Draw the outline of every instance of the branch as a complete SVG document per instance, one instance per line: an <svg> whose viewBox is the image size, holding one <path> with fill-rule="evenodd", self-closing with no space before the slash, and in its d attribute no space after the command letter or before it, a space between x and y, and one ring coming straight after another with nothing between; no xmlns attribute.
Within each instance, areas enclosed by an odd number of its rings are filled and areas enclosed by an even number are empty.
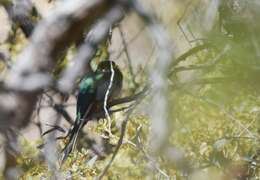
<svg viewBox="0 0 260 180"><path fill-rule="evenodd" d="M121 98L113 100L110 102L108 102L108 109L109 115L110 115L117 112L122 111L129 109L130 109L135 105L131 105L126 107L119 108L114 110L109 110L114 106L121 105L127 103L135 101L137 101L140 99L144 98L144 97L149 90L149 86L147 85L142 91L134 95ZM61 114L70 124L73 124L74 122L71 118L67 112L64 108L64 105L58 104L56 104L52 98L47 94L45 93L49 98L51 102L51 106L53 106L56 112ZM99 111L94 113L94 111L91 115L90 119L97 119L104 118L105 116L105 114L103 110L101 110ZM64 129L59 126L53 126L52 128L43 133L43 135L47 134L56 130L59 130ZM54 107L57 106L57 108Z"/></svg>
<svg viewBox="0 0 260 180"><path fill-rule="evenodd" d="M58 62L60 54L67 50L70 45L78 40L86 29L89 29L96 21L100 17L109 11L114 5L114 1L102 0L75 0L71 1L66 1L60 6L49 14L45 19L41 20L35 28L31 36L29 44L22 52L19 56L8 77L5 81L5 87L10 91L0 91L0 132L5 134L9 127L14 127L16 130L27 126L39 96L42 93L43 89L51 86L53 82L51 73ZM28 36L31 32L29 28ZM101 36L95 36L98 38Z"/></svg>
<svg viewBox="0 0 260 180"><path fill-rule="evenodd" d="M158 164L154 159L154 158L149 155L145 150L144 146L141 141L139 134L140 134L141 126L138 126L140 127L136 130L139 130L136 135L137 140L137 144L136 146L144 155L146 159L150 162L154 169L156 169L159 173L165 177L165 179L169 180L170 179L168 174L167 174L162 170Z"/></svg>
<svg viewBox="0 0 260 180"><path fill-rule="evenodd" d="M33 13L37 14L37 11L30 0L14 0L13 2L9 2L3 3L3 5L5 9L6 10L10 20L11 20L13 24L17 24L21 29L27 38L30 37L34 29L35 25L34 26L35 23L32 18L33 15L31 14Z"/></svg>
<svg viewBox="0 0 260 180"><path fill-rule="evenodd" d="M11 64L9 54L5 54L4 52L0 51L0 61L2 61L9 70L11 68Z"/></svg>
<svg viewBox="0 0 260 180"><path fill-rule="evenodd" d="M207 43L204 43L204 44L196 46L196 47L190 49L186 52L174 60L173 61L170 66L170 67L174 68L176 66L182 61L186 60L188 57L193 55L203 50L207 49L211 47L211 44ZM171 70L169 74L170 77L173 74L174 70Z"/></svg>
<svg viewBox="0 0 260 180"><path fill-rule="evenodd" d="M128 67L130 74L133 85L134 83L134 88L132 89L135 89L138 85L136 81L135 80L135 75L133 70L132 61L128 50L126 40L121 26L120 23L118 27L120 35L122 39L123 46L123 50L125 53L127 59Z"/></svg>
<svg viewBox="0 0 260 180"><path fill-rule="evenodd" d="M129 45L133 42L146 30L146 26L142 26L144 27L141 27L139 31L128 41L126 43L126 47L127 49ZM116 59L119 59L123 53L125 48L123 48L125 47L121 48L116 56L115 60Z"/></svg>
<svg viewBox="0 0 260 180"><path fill-rule="evenodd" d="M53 98L49 95L47 94L49 93L44 93L49 99L50 103L49 101L50 106L52 106L52 107L57 113L62 115L66 121L72 125L74 122L73 120L65 108L66 107L62 104L56 103Z"/></svg>
<svg viewBox="0 0 260 180"><path fill-rule="evenodd" d="M171 75L174 73L182 71L191 70L208 69L214 67L221 59L226 53L229 49L230 51L230 46L228 45L226 45L222 51L212 60L213 61L206 64L200 65L193 65L177 67L173 68L173 70L168 74Z"/></svg>
<svg viewBox="0 0 260 180"><path fill-rule="evenodd" d="M12 125L19 128L24 127L29 123L29 119L36 103L37 97L41 92L42 89L51 85L52 81L51 73L50 73L57 62L59 54L78 38L84 30L86 26L90 27L98 17L102 16L110 8L113 3L103 0L90 0L86 1L82 0L77 0L73 1L67 1L50 14L46 19L43 19L35 29L32 35L30 44L20 55L17 60L15 65L12 69L9 76L6 80L5 83L7 87L14 90L13 92L5 92L0 94L0 120L1 122L0 131L5 131L6 127Z"/></svg>
<svg viewBox="0 0 260 180"><path fill-rule="evenodd" d="M134 105L126 112L127 114L123 122L122 123L121 128L121 132L120 137L117 144L116 148L109 162L100 174L98 178L99 179L101 180L105 175L110 167L111 167L112 163L114 160L119 151L120 148L123 143L124 136L126 131L127 126L130 116L133 112L136 106L141 102L143 98L139 98L138 101L136 101Z"/></svg>
<svg viewBox="0 0 260 180"><path fill-rule="evenodd" d="M156 48L158 48L156 56L157 60L152 71L150 75L151 79L152 87L151 96L152 98L149 109L150 109L151 123L151 132L150 137L153 139L152 144L152 149L155 151L159 151L163 147L164 143L166 143L170 129L168 128L167 115L167 98L166 100L167 94L167 77L166 73L169 67L171 61L174 55L174 44L171 40L168 33L162 25L157 21L155 17L142 6L139 0L133 0L129 2L131 6L147 25L147 26L150 31L150 35L154 42Z"/></svg>
<svg viewBox="0 0 260 180"><path fill-rule="evenodd" d="M234 122L234 126L235 125L242 131L237 135L241 136L241 132L243 131L247 132L248 136L252 138L259 139L259 137L258 135L253 133L238 119L234 116L232 112L226 111L222 106L207 98L196 95L187 90L185 90L186 93L192 97L193 97L207 103L208 104L216 108L222 112L223 112L224 115L232 121Z"/></svg>
<svg viewBox="0 0 260 180"><path fill-rule="evenodd" d="M120 105L122 104L131 102L136 100L144 96L145 96L145 95L149 90L150 88L147 84L143 89L143 90L138 93L131 96L128 96L126 97L113 100L112 101L108 103L108 107L111 108L113 106Z"/></svg>
<svg viewBox="0 0 260 180"><path fill-rule="evenodd" d="M130 116L134 109L134 106L133 108L129 110L126 117L122 123L121 128L121 132L120 137L117 144L116 148L112 156L112 157L109 162L106 166L101 173L98 178L99 179L101 180L107 172L115 158L123 142L123 140L125 133L126 129L129 119Z"/></svg>
<svg viewBox="0 0 260 180"><path fill-rule="evenodd" d="M61 175L58 169L59 169L58 165L57 163L59 158L58 157L55 133L52 134L51 134L46 138L46 142L43 147L44 149L44 154L45 160L48 166L48 170L50 171L52 177L54 177L54 179L60 179L61 177ZM60 113L59 115L58 113L56 119L54 123L56 125L60 123L61 119Z"/></svg>
<svg viewBox="0 0 260 180"><path fill-rule="evenodd" d="M86 39L84 44L80 47L76 56L74 59L75 64L71 67L67 68L63 74L63 75L59 82L58 86L60 91L65 92L70 92L73 87L75 81L76 83L77 78L83 75L86 70L89 66L89 63L94 56L97 49L97 45L103 41L109 34L110 27L111 27L123 18L126 9L119 5L115 5L105 14L103 18L99 20L99 21L92 29L88 35Z"/></svg>

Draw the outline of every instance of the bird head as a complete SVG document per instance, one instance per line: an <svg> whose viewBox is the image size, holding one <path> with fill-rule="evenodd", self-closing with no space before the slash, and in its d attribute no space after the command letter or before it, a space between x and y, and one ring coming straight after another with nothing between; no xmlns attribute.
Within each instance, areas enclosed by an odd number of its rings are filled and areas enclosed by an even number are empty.
<svg viewBox="0 0 260 180"><path fill-rule="evenodd" d="M105 60L107 61L103 61L99 63L96 71L99 72L106 73L110 73L111 71L111 64L114 70L118 70L118 68L116 64L114 63L116 62Z"/></svg>

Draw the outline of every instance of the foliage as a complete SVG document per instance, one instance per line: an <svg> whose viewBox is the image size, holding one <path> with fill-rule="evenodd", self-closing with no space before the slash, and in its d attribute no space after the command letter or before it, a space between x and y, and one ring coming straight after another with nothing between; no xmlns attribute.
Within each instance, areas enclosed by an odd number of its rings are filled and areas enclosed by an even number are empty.
<svg viewBox="0 0 260 180"><path fill-rule="evenodd" d="M169 107L168 118L169 128L171 132L168 137L166 148L156 155L150 147L151 140L149 136L151 129L148 114L141 112L143 106L149 106L149 96L144 100L130 118L124 141L112 165L106 174L105 179L165 179L165 173L172 179L184 179L188 176L192 179L240 179L257 180L260 176L260 152L259 135L260 131L259 118L260 107L259 90L260 84L259 80L260 70L259 66L260 46L260 38L259 34L260 26L257 21L260 17L258 10L259 4L255 1L246 2L242 0L238 1L232 0L222 0L217 13L218 17L211 30L207 32L202 29L196 29L204 38L194 39L195 43L191 43L192 48L206 44L207 46L201 50L191 54L176 65L169 67L169 78L168 103ZM61 166L60 173L64 178L81 179L92 179L100 174L109 161L120 136L121 122L125 114L121 112L113 116L112 131L114 135L109 141L110 149L104 158L96 159L91 150L83 145L73 152L65 163ZM24 173L21 179L49 179L52 175L46 164L39 156L41 150L35 148L40 142L31 142L21 139L23 150L21 155L18 159L19 165ZM88 132L100 137L106 136L106 121L102 121L85 128ZM16 55L20 48L19 44L25 44L23 37L18 36L10 46L12 56ZM100 47L95 59L96 62L108 56L108 47L106 43ZM61 72L69 61L65 56L54 72L55 76ZM129 72L123 68L126 84L132 84ZM137 74L136 79L140 80L139 84L144 84L147 78ZM182 155L168 154L167 148L175 150ZM125 85L123 94L127 94L132 85ZM59 150L64 146L64 142L60 141ZM188 80L182 77L187 76ZM237 1L238 5L233 5ZM176 155L177 159L172 156Z"/></svg>

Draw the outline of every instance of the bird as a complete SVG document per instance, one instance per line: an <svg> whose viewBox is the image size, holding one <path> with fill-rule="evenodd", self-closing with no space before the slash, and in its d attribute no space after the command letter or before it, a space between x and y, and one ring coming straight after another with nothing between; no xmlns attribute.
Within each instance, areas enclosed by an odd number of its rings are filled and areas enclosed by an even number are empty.
<svg viewBox="0 0 260 180"><path fill-rule="evenodd" d="M100 118L104 116L104 102L107 95L107 103L113 99L121 93L123 77L122 73L114 61L107 60L101 61L98 65L96 70L84 76L79 85L79 91L77 96L76 113L76 119L72 128L69 132L67 138L68 136L68 142L63 149L63 153L62 162L66 160L69 154L74 150L79 132L86 125L88 121ZM99 114L97 113L103 114L98 117L94 116L94 114Z"/></svg>

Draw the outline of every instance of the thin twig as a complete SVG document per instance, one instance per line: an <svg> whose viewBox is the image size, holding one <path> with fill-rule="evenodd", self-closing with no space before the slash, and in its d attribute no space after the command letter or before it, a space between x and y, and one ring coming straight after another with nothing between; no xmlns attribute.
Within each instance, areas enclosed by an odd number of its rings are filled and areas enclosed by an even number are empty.
<svg viewBox="0 0 260 180"><path fill-rule="evenodd" d="M193 55L199 52L200 51L207 49L211 47L211 44L207 43L204 43L204 44L196 46L190 49L186 52L174 60L173 61L170 66L170 67L174 68L176 66L182 61L186 60L188 57ZM170 77L174 71L175 70L171 70L169 74Z"/></svg>
<svg viewBox="0 0 260 180"><path fill-rule="evenodd" d="M218 104L206 98L200 97L195 95L187 90L185 90L185 92L193 97L194 97L203 101L204 102L205 102L213 106L218 108L220 110L230 119L235 123L233 124L235 124L246 132L249 136L249 137L253 138L258 139L258 136L253 134L248 128L247 130L247 127L242 124L237 118L233 116L233 114L227 111L222 107ZM239 131L238 134L240 134Z"/></svg>
<svg viewBox="0 0 260 180"><path fill-rule="evenodd" d="M106 117L108 121L108 129L109 135L112 135L111 130L111 125L112 121L109 113L107 107L108 97L110 92L113 85L114 78L115 72L114 70L112 61L110 61L110 65L111 75L109 85L106 91L105 95L103 108L105 112Z"/></svg>
<svg viewBox="0 0 260 180"><path fill-rule="evenodd" d="M127 47L139 37L141 33L143 33L146 28L146 26L142 26L144 27L141 27L139 31L128 41L126 43L126 47ZM119 51L119 52L116 57L115 59L119 59L123 53L125 48L124 47L120 50Z"/></svg>
<svg viewBox="0 0 260 180"><path fill-rule="evenodd" d="M200 65L194 65L184 66L176 67L171 71L170 71L169 75L173 75L171 74L179 72L181 71L194 70L207 69L213 67L220 61L221 61L222 57L226 54L229 49L230 51L230 46L228 45L226 45L222 51L212 60L212 62L206 64Z"/></svg>
<svg viewBox="0 0 260 180"><path fill-rule="evenodd" d="M120 105L127 103L134 102L138 101L139 99L145 97L145 96L149 90L149 86L147 84L143 90L136 94L131 96L129 96L122 98L116 99L109 102L108 103L107 108L108 106L108 111L109 115L110 115L117 112L126 110L131 108L135 105L133 104L126 107L124 107L112 110L110 109L115 106ZM62 115L70 124L74 124L74 122L73 121L67 113L67 111L61 105L61 109L55 110ZM92 113L90 117L87 118L91 119L97 119L104 118L105 116L103 109L98 112ZM47 133L46 132L43 134L47 134L51 132L57 130L58 127L56 128L49 129ZM49 96L50 100L52 99L46 92L45 95ZM68 115L69 119L66 119L65 117ZM56 104L58 107L59 105L60 104ZM54 108L55 106L55 104L54 103ZM53 99L52 102L53 104Z"/></svg>
<svg viewBox="0 0 260 180"><path fill-rule="evenodd" d="M113 154L109 162L100 174L97 179L101 180L105 175L110 167L111 167L112 163L114 160L119 151L120 148L123 143L124 136L126 131L127 126L130 116L133 112L136 106L141 102L144 97L141 98L137 100L139 101L136 101L134 105L129 109L128 110L126 113L127 114L125 118L122 123L121 128L121 132L120 137L118 141L117 145Z"/></svg>
<svg viewBox="0 0 260 180"><path fill-rule="evenodd" d="M156 164L156 161L149 155L148 154L145 150L140 138L138 134L137 136L138 143L137 146L140 151L141 149L141 151L144 155L146 159L150 162L153 167L154 168L168 180L170 179L169 175L167 175L159 166L157 162Z"/></svg>
<svg viewBox="0 0 260 180"><path fill-rule="evenodd" d="M113 106L120 105L125 103L129 103L130 102L135 101L144 96L145 96L146 93L150 90L150 86L148 85L146 85L141 91L133 95L122 98L112 100L111 102L108 102L109 109L110 108Z"/></svg>
<svg viewBox="0 0 260 180"><path fill-rule="evenodd" d="M44 93L44 95L46 95L49 99L50 102L49 103L52 108L58 113L61 114L68 123L73 124L74 122L73 120L65 108L63 104L59 104L54 101L53 96L52 98L49 94L48 96L48 93Z"/></svg>
<svg viewBox="0 0 260 180"><path fill-rule="evenodd" d="M130 74L131 79L133 84L134 84L134 88L132 89L136 89L136 88L138 85L135 80L135 75L133 70L132 61L128 50L127 45L123 31L121 26L120 23L118 27L120 35L122 39L123 47L123 49L125 53L127 59L128 67Z"/></svg>
<svg viewBox="0 0 260 180"><path fill-rule="evenodd" d="M65 1L62 5L57 7L50 15L40 22L38 24L33 33L27 46L18 57L14 66L5 81L5 86L16 91L0 92L0 120L1 122L0 131L4 132L8 126L13 126L17 128L21 128L26 126L30 123L30 118L38 99L38 96L42 93L43 89L50 87L53 83L53 79L50 72L53 70L58 61L59 54L62 52L80 37L81 32L84 32L86 28L89 28L95 23L97 19L103 16L113 5L113 3L103 0L90 0L86 1L82 0L76 0L72 1Z"/></svg>
<svg viewBox="0 0 260 180"><path fill-rule="evenodd" d="M167 113L167 91L166 91L168 83L167 82L167 77L166 73L172 60L174 56L174 43L171 39L167 31L147 9L143 7L142 3L138 0L132 0L130 4L133 9L134 9L147 25L147 26L150 31L150 35L154 42L154 44L158 49L156 52L157 60L155 64L153 69L150 74L152 85L152 99L150 104L151 128L151 132L150 137L153 138L152 144L152 148L157 151L163 147L167 140L170 129L166 127L168 127L168 123L166 115Z"/></svg>
<svg viewBox="0 0 260 180"><path fill-rule="evenodd" d="M112 163L114 160L123 142L123 140L125 133L128 121L129 121L130 116L134 109L135 108L132 108L128 110L126 117L122 123L121 128L121 132L120 137L117 144L116 148L112 156L112 157L109 162L103 170L97 179L101 180L105 175L112 164Z"/></svg>
<svg viewBox="0 0 260 180"><path fill-rule="evenodd" d="M74 66L68 67L63 74L62 78L60 80L58 85L61 92L70 92L72 89L74 84L79 76L82 76L86 71L88 72L89 63L92 59L94 56L97 49L99 43L106 39L109 34L110 27L119 22L124 16L126 9L119 5L115 5L105 14L103 18L98 21L92 29L86 38L85 42L81 45L76 56L75 57L73 61L75 62Z"/></svg>
<svg viewBox="0 0 260 180"><path fill-rule="evenodd" d="M34 119L36 119L36 122L35 123L39 130L40 134L42 134L42 126L40 118L41 105L43 97L42 94L39 98L38 105L37 103L36 116L38 116Z"/></svg>

